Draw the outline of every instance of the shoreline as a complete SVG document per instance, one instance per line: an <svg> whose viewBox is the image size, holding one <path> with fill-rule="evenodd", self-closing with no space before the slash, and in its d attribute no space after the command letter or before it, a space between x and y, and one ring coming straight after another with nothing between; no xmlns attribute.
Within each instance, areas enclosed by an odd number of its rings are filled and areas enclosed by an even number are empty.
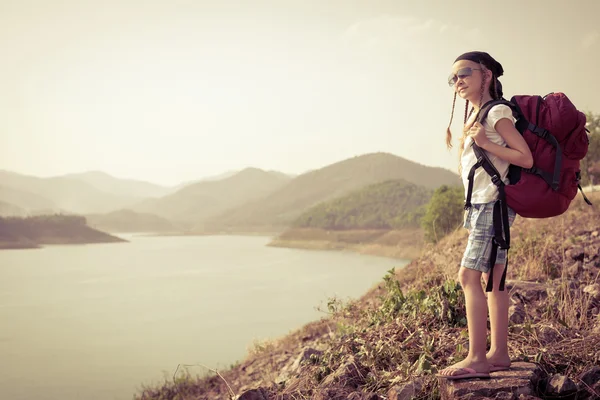
<svg viewBox="0 0 600 400"><path fill-rule="evenodd" d="M281 240L276 239L266 245L272 247L325 251L335 251L350 252L367 255L383 257L398 260L411 260L420 256L422 250L412 249L408 250L396 247L371 244L357 245L351 245L338 242L319 241L291 240Z"/></svg>
<svg viewBox="0 0 600 400"><path fill-rule="evenodd" d="M425 247L425 242L423 238L423 232L419 229L391 230L352 230L338 231L310 228L294 228L286 231L269 242L267 246L274 247L293 248L311 250L346 251L394 259L411 260L420 257Z"/></svg>

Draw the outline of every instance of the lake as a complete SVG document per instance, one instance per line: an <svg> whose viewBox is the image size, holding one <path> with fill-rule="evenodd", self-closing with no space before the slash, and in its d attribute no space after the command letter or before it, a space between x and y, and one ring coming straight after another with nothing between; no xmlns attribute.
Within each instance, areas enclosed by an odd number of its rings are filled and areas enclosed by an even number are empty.
<svg viewBox="0 0 600 400"><path fill-rule="evenodd" d="M0 251L0 398L13 400L116 399L131 399L141 386L164 381L165 376L170 378L179 364L203 364L211 368L224 369L244 357L254 341L280 337L325 315L315 307L326 308L328 298L335 296L345 300L359 297L381 280L389 269L405 266L405 261L345 252L316 251L267 247L270 238L245 236L148 237L128 235L129 243L101 244L78 246L51 246L40 249ZM191 374L207 373L203 367L188 368Z"/></svg>

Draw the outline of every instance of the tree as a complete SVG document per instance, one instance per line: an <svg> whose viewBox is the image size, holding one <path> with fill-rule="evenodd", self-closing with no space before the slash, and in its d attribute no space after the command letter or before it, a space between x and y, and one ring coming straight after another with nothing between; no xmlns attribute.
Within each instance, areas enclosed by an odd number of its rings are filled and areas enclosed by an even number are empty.
<svg viewBox="0 0 600 400"><path fill-rule="evenodd" d="M435 191L427 207L425 214L421 220L421 224L425 232L426 239L434 243L438 241L450 232L456 229L462 223L464 214L464 191L462 187L458 186L451 186L443 185Z"/></svg>
<svg viewBox="0 0 600 400"><path fill-rule="evenodd" d="M589 132L589 140L588 153L581 163L582 179L582 184L585 185L591 184L592 185L600 183L600 123L600 114L596 115L588 111L586 114L587 121L586 126Z"/></svg>

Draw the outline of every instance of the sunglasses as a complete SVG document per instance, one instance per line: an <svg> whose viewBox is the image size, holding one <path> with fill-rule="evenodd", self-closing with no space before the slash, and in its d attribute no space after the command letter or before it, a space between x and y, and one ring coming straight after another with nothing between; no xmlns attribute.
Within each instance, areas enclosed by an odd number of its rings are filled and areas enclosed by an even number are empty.
<svg viewBox="0 0 600 400"><path fill-rule="evenodd" d="M459 70L458 70L456 74L451 74L448 78L448 83L450 87L454 86L457 83L459 79L463 79L469 76L471 76L474 70L481 70L481 68L476 68L466 67Z"/></svg>

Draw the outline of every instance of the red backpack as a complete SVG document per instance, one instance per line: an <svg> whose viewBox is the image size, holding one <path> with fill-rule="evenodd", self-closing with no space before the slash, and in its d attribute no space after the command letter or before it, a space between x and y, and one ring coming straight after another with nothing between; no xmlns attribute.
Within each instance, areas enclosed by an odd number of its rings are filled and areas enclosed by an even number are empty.
<svg viewBox="0 0 600 400"><path fill-rule="evenodd" d="M469 175L469 184L465 208L470 208L474 172L479 167L483 167L499 190L499 198L494 207L493 223L495 232L490 260L490 275L486 292L493 289L492 274L498 247L508 251L510 247L510 234L507 207L508 205L519 215L530 218L546 218L560 215L566 211L579 188L587 204L592 205L583 192L580 185L580 161L587 154L589 141L585 126L587 117L574 106L564 93L552 93L543 97L524 95L513 96L510 101L503 99L490 101L483 106L478 121L484 121L493 105L504 104L511 108L516 119L515 127L523 136L531 151L534 161L533 168L525 169L511 164L509 170L510 184L506 185L500 180L500 175L483 150L474 144L473 148L478 160ZM500 283L500 290L504 290L506 267Z"/></svg>

